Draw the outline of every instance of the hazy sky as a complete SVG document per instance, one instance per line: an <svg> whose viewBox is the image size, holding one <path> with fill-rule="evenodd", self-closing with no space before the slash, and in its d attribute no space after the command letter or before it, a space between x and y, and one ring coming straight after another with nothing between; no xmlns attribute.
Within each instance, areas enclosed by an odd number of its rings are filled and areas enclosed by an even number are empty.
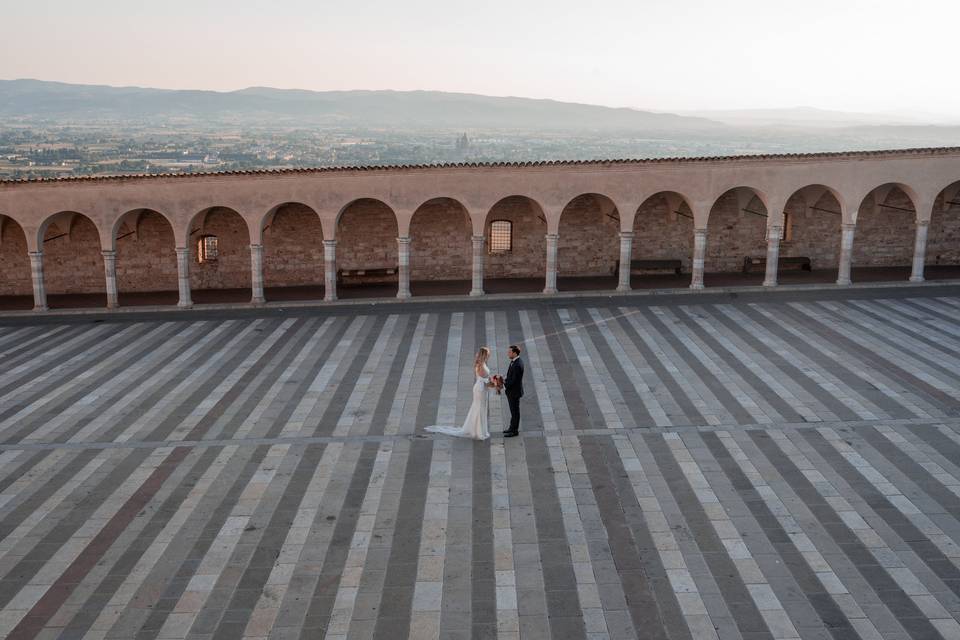
<svg viewBox="0 0 960 640"><path fill-rule="evenodd" d="M487 0L479 3L450 0L281 0L254 2L247 0L85 0L0 0L0 79L31 78L83 83L225 90L254 86L314 89L426 89L535 97L662 110L778 107L803 105L872 112L911 110L960 116L960 92L956 80L960 0L593 0Z"/></svg>

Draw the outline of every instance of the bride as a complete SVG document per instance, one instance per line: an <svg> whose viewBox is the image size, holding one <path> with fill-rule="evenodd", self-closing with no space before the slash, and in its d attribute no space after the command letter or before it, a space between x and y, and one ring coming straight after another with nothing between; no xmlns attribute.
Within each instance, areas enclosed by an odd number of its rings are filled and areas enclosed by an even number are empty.
<svg viewBox="0 0 960 640"><path fill-rule="evenodd" d="M490 372L486 364L490 356L490 350L486 347L481 347L476 355L474 366L475 380L472 390L472 403L462 427L433 425L425 428L426 431L479 440L485 440L489 438L488 418L488 389L494 386L490 376Z"/></svg>

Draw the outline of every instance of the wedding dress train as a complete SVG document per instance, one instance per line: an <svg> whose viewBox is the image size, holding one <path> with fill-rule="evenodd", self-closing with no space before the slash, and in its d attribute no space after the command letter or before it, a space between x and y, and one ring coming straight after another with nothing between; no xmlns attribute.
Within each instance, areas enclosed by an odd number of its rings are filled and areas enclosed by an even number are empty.
<svg viewBox="0 0 960 640"><path fill-rule="evenodd" d="M458 437L469 438L479 440L485 440L489 438L488 417L488 384L490 380L490 370L484 365L482 369L483 376L477 376L472 389L472 404L461 427L435 425L426 427L426 431Z"/></svg>

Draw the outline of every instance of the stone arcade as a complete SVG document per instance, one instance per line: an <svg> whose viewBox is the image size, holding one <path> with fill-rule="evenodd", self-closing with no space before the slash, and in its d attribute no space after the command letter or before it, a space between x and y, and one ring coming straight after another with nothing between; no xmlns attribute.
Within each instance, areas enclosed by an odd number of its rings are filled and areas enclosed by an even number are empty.
<svg viewBox="0 0 960 640"><path fill-rule="evenodd" d="M250 288L254 305L265 302L264 287L322 286L324 300L336 300L338 280L395 282L397 298L411 297L411 281L458 281L464 295L482 295L489 279L540 279L537 290L556 293L559 277L608 276L619 292L631 289L631 260L678 261L692 288L704 288L704 273L740 272L746 258L766 259L763 285L777 286L779 257L806 257L817 271L835 270L838 285L851 283L851 267L911 265L910 281L923 281L925 264L960 264L960 147L890 151L676 159L316 169L166 176L136 176L0 182L0 296L33 295L35 311L47 310L47 293L106 293L107 307L118 307L118 292L178 290L180 307L191 307L194 290Z"/></svg>

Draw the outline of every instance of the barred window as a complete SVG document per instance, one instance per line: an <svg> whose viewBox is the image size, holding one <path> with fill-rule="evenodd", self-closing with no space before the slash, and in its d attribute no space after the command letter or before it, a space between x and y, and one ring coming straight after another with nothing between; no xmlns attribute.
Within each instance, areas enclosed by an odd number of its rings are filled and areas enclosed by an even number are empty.
<svg viewBox="0 0 960 640"><path fill-rule="evenodd" d="M216 261L218 257L218 237L211 235L199 237L197 249L197 258L200 263Z"/></svg>
<svg viewBox="0 0 960 640"><path fill-rule="evenodd" d="M489 250L491 254L497 254L506 253L512 251L512 222L505 220L496 220L491 222L490 229L490 241Z"/></svg>

